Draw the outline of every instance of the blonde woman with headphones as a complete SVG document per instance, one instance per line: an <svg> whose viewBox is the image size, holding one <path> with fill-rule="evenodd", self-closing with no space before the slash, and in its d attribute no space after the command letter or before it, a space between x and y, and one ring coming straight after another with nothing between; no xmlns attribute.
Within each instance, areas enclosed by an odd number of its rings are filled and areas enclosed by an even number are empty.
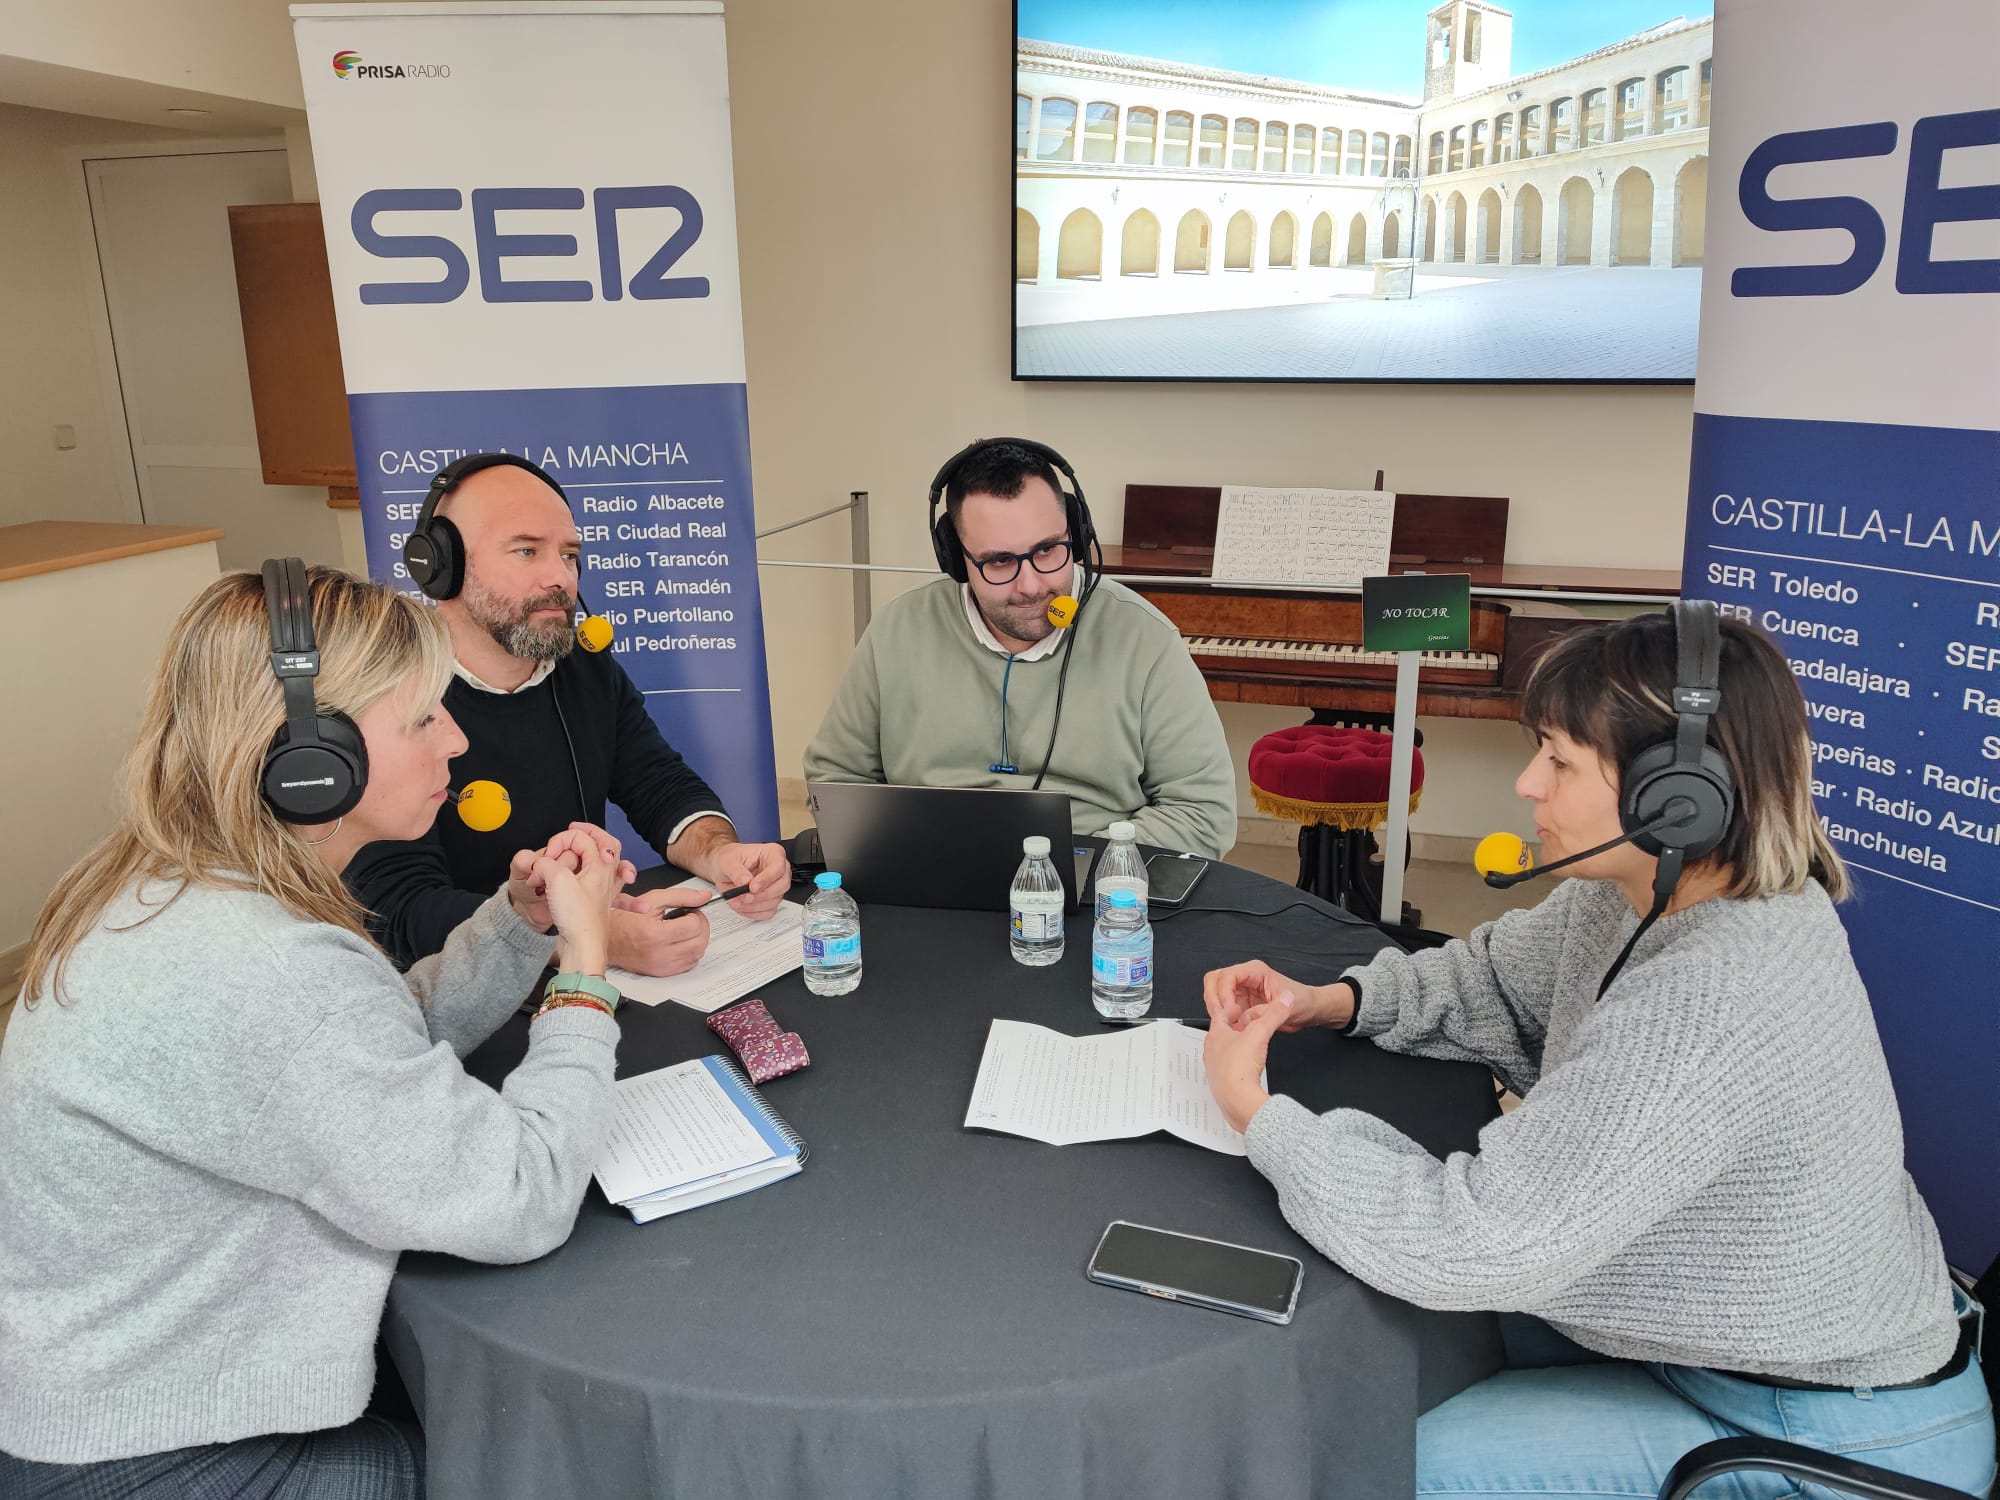
<svg viewBox="0 0 2000 1500"><path fill-rule="evenodd" d="M448 794L448 764L466 743L439 701L453 670L450 641L435 613L384 588L289 559L217 580L176 623L127 767L124 813L113 832L61 878L40 915L28 952L20 1006L0 1053L0 1492L12 1497L204 1493L314 1500L421 1495L421 1434L368 1415L377 1328L399 1251L422 1248L500 1264L543 1256L568 1236L612 1115L616 992L603 981L609 911L631 869L604 831L581 824L514 858L508 883L454 932L442 952L401 975L370 939L340 872L364 843L422 835ZM466 1075L459 1061L517 1009L553 953L558 971L531 1026L527 1056L498 1093Z"/></svg>

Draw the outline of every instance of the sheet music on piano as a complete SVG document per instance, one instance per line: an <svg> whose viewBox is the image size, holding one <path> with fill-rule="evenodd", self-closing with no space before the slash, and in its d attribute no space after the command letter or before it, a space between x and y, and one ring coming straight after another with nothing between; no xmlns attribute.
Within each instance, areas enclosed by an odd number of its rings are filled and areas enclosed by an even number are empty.
<svg viewBox="0 0 2000 1500"><path fill-rule="evenodd" d="M1390 492L1224 486L1221 492L1211 576L1220 579L1251 579L1277 582L1356 582L1363 576L1387 574L1396 497Z"/></svg>

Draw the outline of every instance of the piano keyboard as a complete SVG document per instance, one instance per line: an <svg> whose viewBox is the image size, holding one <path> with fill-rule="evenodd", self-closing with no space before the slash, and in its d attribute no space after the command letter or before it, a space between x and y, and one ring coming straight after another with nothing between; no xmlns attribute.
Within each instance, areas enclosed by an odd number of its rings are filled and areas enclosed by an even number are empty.
<svg viewBox="0 0 2000 1500"><path fill-rule="evenodd" d="M1396 667L1397 653L1365 651L1351 642L1315 642L1211 636L1183 636L1191 655L1199 657L1254 658L1329 667ZM1419 670L1430 669L1498 673L1502 661L1498 654L1467 651L1421 651Z"/></svg>

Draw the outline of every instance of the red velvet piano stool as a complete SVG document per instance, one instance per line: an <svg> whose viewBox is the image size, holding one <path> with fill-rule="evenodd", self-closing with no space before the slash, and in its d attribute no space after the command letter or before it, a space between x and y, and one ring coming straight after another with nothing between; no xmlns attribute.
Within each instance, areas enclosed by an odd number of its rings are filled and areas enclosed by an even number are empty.
<svg viewBox="0 0 2000 1500"><path fill-rule="evenodd" d="M1300 824L1298 887L1373 921L1380 921L1381 882L1373 830L1387 823L1392 736L1371 729L1308 723L1266 734L1253 745L1247 766L1256 807L1271 816ZM1409 808L1418 807L1425 773L1421 749L1413 751ZM1420 915L1410 914L1404 920L1421 921Z"/></svg>

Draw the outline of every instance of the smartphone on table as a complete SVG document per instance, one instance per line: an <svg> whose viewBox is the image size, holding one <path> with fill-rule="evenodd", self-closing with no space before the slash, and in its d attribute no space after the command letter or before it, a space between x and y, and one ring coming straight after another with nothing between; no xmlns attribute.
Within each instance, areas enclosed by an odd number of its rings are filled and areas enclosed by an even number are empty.
<svg viewBox="0 0 2000 1500"><path fill-rule="evenodd" d="M1212 1239L1115 1220L1107 1228L1091 1258L1086 1275L1094 1282L1262 1321L1286 1325L1292 1321L1303 1277L1303 1264L1297 1258Z"/></svg>
<svg viewBox="0 0 2000 1500"><path fill-rule="evenodd" d="M1208 868L1209 861L1194 855L1155 854L1147 860L1148 902L1175 907L1182 903Z"/></svg>

